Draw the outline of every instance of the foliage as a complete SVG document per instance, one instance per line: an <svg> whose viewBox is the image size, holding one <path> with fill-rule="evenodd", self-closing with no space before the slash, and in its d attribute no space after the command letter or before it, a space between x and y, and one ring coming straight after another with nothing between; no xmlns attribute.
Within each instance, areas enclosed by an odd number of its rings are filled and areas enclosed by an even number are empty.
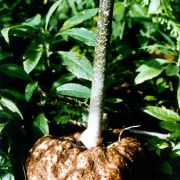
<svg viewBox="0 0 180 180"><path fill-rule="evenodd" d="M37 138L45 134L59 134L53 129L58 123L60 128L71 119L78 121L86 121L92 73L92 65L94 50L98 5L97 1L89 0L57 0L42 1L38 3L34 0L30 0L10 2L2 0L0 4L0 13L3 14L0 20L1 27L0 46L0 144L0 157L4 165L0 165L0 177L23 179L23 169L22 165L27 155L28 150ZM180 152L179 141L180 78L179 74L180 64L180 30L178 1L168 0L115 0L111 40L111 51L108 62L106 87L105 110L109 116L109 126L114 128L121 125L140 124L146 129L162 131L170 134L167 140L160 140L156 138L148 138L148 145L149 151L157 154L159 158L156 177L158 179L169 177L174 178L178 175L178 161ZM156 126L156 118L160 120L159 126Z"/></svg>

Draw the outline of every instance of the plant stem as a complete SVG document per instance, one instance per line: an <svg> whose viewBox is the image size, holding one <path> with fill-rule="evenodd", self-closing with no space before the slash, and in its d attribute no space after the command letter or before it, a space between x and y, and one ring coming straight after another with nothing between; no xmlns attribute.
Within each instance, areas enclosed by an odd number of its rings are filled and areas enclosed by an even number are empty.
<svg viewBox="0 0 180 180"><path fill-rule="evenodd" d="M112 16L114 1L112 0L100 0L100 5L98 18L97 27L96 43L95 48L95 53L93 65L93 75L91 91L90 104L88 122L88 127L83 133L81 136L81 140L84 145L88 148L98 146L101 141L101 126L103 115L103 100L104 96L105 78L105 74L106 64L108 56L109 45L111 26L112 20Z"/></svg>
<svg viewBox="0 0 180 180"><path fill-rule="evenodd" d="M165 140L170 136L169 132L168 134L159 133L157 132L153 132L138 130L132 129L128 129L129 132L132 133L143 135L145 135L159 138L160 139Z"/></svg>

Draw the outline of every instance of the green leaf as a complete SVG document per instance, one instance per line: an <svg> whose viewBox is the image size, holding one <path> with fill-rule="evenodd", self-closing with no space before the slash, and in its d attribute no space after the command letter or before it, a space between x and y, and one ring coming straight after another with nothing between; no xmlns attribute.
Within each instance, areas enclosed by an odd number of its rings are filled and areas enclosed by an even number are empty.
<svg viewBox="0 0 180 180"><path fill-rule="evenodd" d="M169 64L166 69L166 75L169 76L174 76L178 74L179 72L179 67L174 64Z"/></svg>
<svg viewBox="0 0 180 180"><path fill-rule="evenodd" d="M1 34L2 34L6 42L9 43L9 30L12 28L9 27L7 28L5 28L1 30Z"/></svg>
<svg viewBox="0 0 180 180"><path fill-rule="evenodd" d="M136 84L139 84L147 80L149 80L157 76L164 70L163 68L158 61L154 60L153 60L149 62L140 66L136 71L140 73L136 76L135 81Z"/></svg>
<svg viewBox="0 0 180 180"><path fill-rule="evenodd" d="M15 180L14 175L12 173L8 173L4 175L3 175L1 180Z"/></svg>
<svg viewBox="0 0 180 180"><path fill-rule="evenodd" d="M25 80L30 81L31 81L31 77L19 66L15 64L2 64L4 65L0 65L0 71L9 76L12 77Z"/></svg>
<svg viewBox="0 0 180 180"><path fill-rule="evenodd" d="M176 122L162 121L163 122L159 122L161 123L159 124L161 128L162 128L171 132L173 132L177 129L178 125ZM180 127L179 126L179 128L180 128Z"/></svg>
<svg viewBox="0 0 180 180"><path fill-rule="evenodd" d="M34 119L33 124L33 131L36 136L48 135L49 133L49 128L48 121L44 114L42 113L40 114Z"/></svg>
<svg viewBox="0 0 180 180"><path fill-rule="evenodd" d="M1 94L5 97L9 97L11 99L16 99L18 101L25 101L24 93L23 95L21 92L11 89L0 89L0 94Z"/></svg>
<svg viewBox="0 0 180 180"><path fill-rule="evenodd" d="M23 38L26 37L31 37L31 38L35 36L37 29L35 26L31 26L27 24L22 24L13 26L5 28L4 27L1 31L1 35L2 34L6 42L9 43L9 34L13 34Z"/></svg>
<svg viewBox="0 0 180 180"><path fill-rule="evenodd" d="M158 14L160 7L161 3L160 5L160 0L151 0L149 5L148 12L150 14Z"/></svg>
<svg viewBox="0 0 180 180"><path fill-rule="evenodd" d="M141 5L137 3L133 3L130 7L131 7L130 12L129 11L130 16L134 18L135 17L147 17L147 9Z"/></svg>
<svg viewBox="0 0 180 180"><path fill-rule="evenodd" d="M30 45L26 51L23 57L23 59L25 59L24 63L23 61L24 69L28 74L35 68L39 61L43 53L43 44L38 44L40 43L36 41L32 41Z"/></svg>
<svg viewBox="0 0 180 180"><path fill-rule="evenodd" d="M23 23L21 24L32 26L32 27L40 25L41 21L41 16L42 15L38 14L33 17L29 19L28 19Z"/></svg>
<svg viewBox="0 0 180 180"><path fill-rule="evenodd" d="M91 18L97 14L98 10L98 8L94 8L92 9L87 9L81 12L70 18L66 21L64 23L61 29L61 31L64 30L68 29L77 25Z"/></svg>
<svg viewBox="0 0 180 180"><path fill-rule="evenodd" d="M62 0L59 0L55 2L50 8L46 16L45 23L45 28L47 31L47 29L49 22L50 19L52 15L58 7L62 2Z"/></svg>
<svg viewBox="0 0 180 180"><path fill-rule="evenodd" d="M70 120L70 117L67 115L59 115L55 117L55 121L58 123L65 124Z"/></svg>
<svg viewBox="0 0 180 180"><path fill-rule="evenodd" d="M173 148L172 150L174 151L175 150L180 150L180 142L178 142Z"/></svg>
<svg viewBox="0 0 180 180"><path fill-rule="evenodd" d="M27 85L25 89L25 97L28 102L31 98L34 92L38 86L38 82L32 82L28 84Z"/></svg>
<svg viewBox="0 0 180 180"><path fill-rule="evenodd" d="M164 38L167 42L169 46L171 46L172 49L175 49L176 47L176 45L173 41L168 34L166 34L161 31L158 32L164 37ZM167 50L167 47L166 48Z"/></svg>
<svg viewBox="0 0 180 180"><path fill-rule="evenodd" d="M170 139L176 140L174 139L180 139L180 129L177 129L175 132L170 135Z"/></svg>
<svg viewBox="0 0 180 180"><path fill-rule="evenodd" d="M92 66L88 59L84 56L76 55L75 54L71 52L59 51L59 54L62 56L63 60L63 65L65 65L70 72L74 74L77 78L83 78L81 79L91 80L92 78Z"/></svg>
<svg viewBox="0 0 180 180"><path fill-rule="evenodd" d="M7 155L6 153L1 150L0 151L0 176L1 180L14 180L14 176L11 174L13 173L12 166L10 159Z"/></svg>
<svg viewBox="0 0 180 180"><path fill-rule="evenodd" d="M7 122L5 123L0 123L0 134L1 132L4 128L6 126Z"/></svg>
<svg viewBox="0 0 180 180"><path fill-rule="evenodd" d="M179 79L177 91L177 95L178 105L180 109L180 77Z"/></svg>
<svg viewBox="0 0 180 180"><path fill-rule="evenodd" d="M178 142L173 148L172 150L174 155L175 154L176 156L180 156L180 142Z"/></svg>
<svg viewBox="0 0 180 180"><path fill-rule="evenodd" d="M105 102L117 104L117 103L121 103L123 100L119 98L107 98L109 99L105 99Z"/></svg>
<svg viewBox="0 0 180 180"><path fill-rule="evenodd" d="M90 96L90 89L88 87L80 85L80 84L71 83L67 83L67 84L62 85L58 87L57 88L56 90L58 91L56 92L62 95L65 95L74 97L83 98L89 98Z"/></svg>
<svg viewBox="0 0 180 180"><path fill-rule="evenodd" d="M95 46L95 34L92 32L84 28L71 28L73 29L69 29L65 31L61 32L58 34L56 35L60 35L59 34L63 36L66 35L78 40L84 43L89 46Z"/></svg>
<svg viewBox="0 0 180 180"><path fill-rule="evenodd" d="M6 112L3 108L3 106L2 108L0 104L0 119L4 119L8 121L12 121L18 119L15 117L13 117L13 113L8 112L6 109Z"/></svg>
<svg viewBox="0 0 180 180"><path fill-rule="evenodd" d="M166 142L162 142L157 145L159 149L162 149L160 150L165 149L169 147L169 144Z"/></svg>
<svg viewBox="0 0 180 180"><path fill-rule="evenodd" d="M171 175L173 174L173 170L171 165L166 161L161 160L159 164L158 162L158 167L157 167L161 172Z"/></svg>
<svg viewBox="0 0 180 180"><path fill-rule="evenodd" d="M23 117L17 106L16 107L15 103L8 99L3 97L1 97L0 102L0 104L8 109L14 113L17 113L21 118L22 120L23 118Z"/></svg>
<svg viewBox="0 0 180 180"><path fill-rule="evenodd" d="M166 121L177 122L175 121L180 121L180 116L178 114L171 110L164 108L165 107L161 108L156 106L148 106L144 109L144 113L145 112L150 115L160 120Z"/></svg>
<svg viewBox="0 0 180 180"><path fill-rule="evenodd" d="M71 73L72 74L68 73L70 74L65 74L61 76L58 80L54 82L51 88L50 92L54 92L54 89L55 91L57 87L65 83L74 79L76 77Z"/></svg>
<svg viewBox="0 0 180 180"><path fill-rule="evenodd" d="M0 49L0 62L4 61L5 62L7 58L12 58L12 52L5 52L4 50Z"/></svg>

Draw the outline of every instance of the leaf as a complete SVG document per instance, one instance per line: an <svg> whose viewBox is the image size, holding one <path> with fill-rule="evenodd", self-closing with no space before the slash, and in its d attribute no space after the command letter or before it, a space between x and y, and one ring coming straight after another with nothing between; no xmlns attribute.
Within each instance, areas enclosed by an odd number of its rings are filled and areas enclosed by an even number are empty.
<svg viewBox="0 0 180 180"><path fill-rule="evenodd" d="M175 140L176 139L180 139L180 129L177 129L175 132L170 135L170 139Z"/></svg>
<svg viewBox="0 0 180 180"><path fill-rule="evenodd" d="M15 103L8 99L3 97L1 97L0 102L0 104L8 109L13 112L18 114L21 118L22 120L23 118L23 117L17 106L16 107Z"/></svg>
<svg viewBox="0 0 180 180"><path fill-rule="evenodd" d="M179 72L179 67L174 64L169 64L166 69L166 75L169 76L174 76L178 74Z"/></svg>
<svg viewBox="0 0 180 180"><path fill-rule="evenodd" d="M55 121L58 123L65 124L69 121L70 117L67 115L60 115L55 117Z"/></svg>
<svg viewBox="0 0 180 180"><path fill-rule="evenodd" d="M1 132L4 128L6 126L7 122L5 123L0 123L0 134Z"/></svg>
<svg viewBox="0 0 180 180"><path fill-rule="evenodd" d="M6 42L9 43L9 33L10 27L6 28L3 28L1 31L2 34Z"/></svg>
<svg viewBox="0 0 180 180"><path fill-rule="evenodd" d="M162 142L157 145L159 149L162 149L160 150L165 149L169 147L169 144L166 142Z"/></svg>
<svg viewBox="0 0 180 180"><path fill-rule="evenodd" d="M0 65L0 71L9 76L12 77L25 80L30 81L31 81L31 77L19 66L15 64L2 64L4 65Z"/></svg>
<svg viewBox="0 0 180 180"><path fill-rule="evenodd" d="M34 119L33 124L33 131L36 136L48 135L49 133L49 128L48 121L44 114L42 113L40 114Z"/></svg>
<svg viewBox="0 0 180 180"><path fill-rule="evenodd" d="M169 47L170 45L172 49L175 49L176 47L175 43L173 41L170 37L170 36L166 34L161 31L158 32L162 35L169 45ZM167 47L166 48L167 50Z"/></svg>
<svg viewBox="0 0 180 180"><path fill-rule="evenodd" d="M118 104L116 103L121 103L123 100L119 98L109 98L104 100L107 101L105 102L111 103Z"/></svg>
<svg viewBox="0 0 180 180"><path fill-rule="evenodd" d="M179 109L180 107L180 77L179 79L177 91L177 98Z"/></svg>
<svg viewBox="0 0 180 180"><path fill-rule="evenodd" d="M54 92L54 89L55 91L57 87L65 83L74 79L76 77L71 73L72 74L68 73L70 74L65 74L61 76L58 80L54 82L51 88L50 92Z"/></svg>
<svg viewBox="0 0 180 180"><path fill-rule="evenodd" d="M172 150L174 151L175 150L180 150L180 142L178 142L173 148Z"/></svg>
<svg viewBox="0 0 180 180"><path fill-rule="evenodd" d="M0 119L4 119L10 121L16 120L18 118L14 117L13 118L13 113L11 113L6 110L6 111L2 109L3 107L2 108L0 104Z"/></svg>
<svg viewBox="0 0 180 180"><path fill-rule="evenodd" d="M69 29L65 31L58 33L63 36L64 35L66 35L78 40L84 43L89 46L95 46L95 35L94 33L90 31L85 28L71 28L73 29Z"/></svg>
<svg viewBox="0 0 180 180"><path fill-rule="evenodd" d="M24 69L28 74L35 68L39 61L43 53L43 44L38 44L40 43L36 41L32 41L30 45L26 51L23 57L23 59L25 59L24 63L23 61Z"/></svg>
<svg viewBox="0 0 180 180"><path fill-rule="evenodd" d="M52 15L58 7L62 2L62 0L59 0L55 2L50 8L46 16L45 23L45 28L47 31L47 27L49 23L49 21Z"/></svg>
<svg viewBox="0 0 180 180"><path fill-rule="evenodd" d="M32 26L32 27L40 25L41 21L41 16L42 15L38 14L33 17L29 19L28 19L23 23L21 24Z"/></svg>
<svg viewBox="0 0 180 180"><path fill-rule="evenodd" d="M38 29L34 26L31 26L27 24L19 24L21 25L17 25L9 27L4 28L1 30L1 34L2 34L6 42L8 43L10 42L9 39L9 35L10 33L16 35L20 37L32 37L30 38L34 37L34 35L37 30Z"/></svg>
<svg viewBox="0 0 180 180"><path fill-rule="evenodd" d="M28 84L27 85L25 89L25 97L28 102L31 98L34 92L38 86L38 82L32 82Z"/></svg>
<svg viewBox="0 0 180 180"><path fill-rule="evenodd" d="M14 176L11 174L13 173L11 161L9 157L8 157L6 153L1 150L0 151L0 176L1 180L14 180Z"/></svg>
<svg viewBox="0 0 180 180"><path fill-rule="evenodd" d="M162 121L163 122L159 122L161 123L159 124L161 128L162 128L171 132L173 132L177 129L178 125L176 122Z"/></svg>
<svg viewBox="0 0 180 180"><path fill-rule="evenodd" d="M172 152L174 156L175 153L176 156L180 156L180 142L179 142L173 147Z"/></svg>
<svg viewBox="0 0 180 180"><path fill-rule="evenodd" d="M159 12L160 4L160 0L151 0L149 5L148 12L150 14L157 14Z"/></svg>
<svg viewBox="0 0 180 180"><path fill-rule="evenodd" d="M11 173L5 173L7 174L3 175L1 180L15 180L14 175Z"/></svg>
<svg viewBox="0 0 180 180"><path fill-rule="evenodd" d="M173 170L172 167L167 161L161 160L159 164L158 162L158 167L157 167L161 172L171 175L173 174Z"/></svg>
<svg viewBox="0 0 180 180"><path fill-rule="evenodd" d="M157 76L164 70L161 65L160 65L158 61L154 60L153 60L148 63L141 65L136 71L140 73L136 76L135 81L136 84L139 84L147 80L149 80Z"/></svg>
<svg viewBox="0 0 180 180"><path fill-rule="evenodd" d="M25 101L24 93L23 95L21 92L11 89L0 89L0 94L1 94L6 97L10 97L10 99L13 98L14 100L14 98L18 101Z"/></svg>
<svg viewBox="0 0 180 180"><path fill-rule="evenodd" d="M178 114L171 110L164 108L165 107L161 108L156 106L148 106L144 109L144 113L145 112L150 115L160 120L166 121L177 122L175 121L180 121L180 116Z"/></svg>
<svg viewBox="0 0 180 180"><path fill-rule="evenodd" d="M65 65L70 72L74 74L77 78L83 78L81 79L91 80L92 78L92 66L88 59L84 56L80 56L76 55L75 54L71 52L59 51L58 53L62 56L63 60L63 65Z"/></svg>
<svg viewBox="0 0 180 180"><path fill-rule="evenodd" d="M73 96L71 97L85 98L89 98L90 96L90 89L88 87L80 85L80 84L71 83L67 83L67 84L62 85L56 88L57 92L58 93L62 95Z"/></svg>
<svg viewBox="0 0 180 180"><path fill-rule="evenodd" d="M135 17L147 17L147 9L141 5L137 3L133 3L130 7L131 7L130 11L129 15L130 13L130 16L134 18Z"/></svg>
<svg viewBox="0 0 180 180"><path fill-rule="evenodd" d="M68 29L77 25L91 18L97 14L98 10L98 8L94 8L92 9L87 9L81 12L70 18L66 21L64 23L61 29L61 31L64 30Z"/></svg>

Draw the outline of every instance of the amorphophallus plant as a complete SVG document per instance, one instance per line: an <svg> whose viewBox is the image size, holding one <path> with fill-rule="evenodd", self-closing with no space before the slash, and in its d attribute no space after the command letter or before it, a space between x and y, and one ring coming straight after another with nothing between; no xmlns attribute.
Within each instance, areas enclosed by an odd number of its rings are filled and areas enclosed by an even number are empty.
<svg viewBox="0 0 180 180"><path fill-rule="evenodd" d="M105 83L105 72L109 49L109 43L111 27L113 6L114 2L113 0L100 0L100 5L98 19L95 52L93 67L93 75L90 101L90 105L87 129L82 133L80 139L84 146L78 144L70 138L47 136L40 138L31 149L26 164L27 180L67 180L65 179L73 180L96 180L105 179L109 180L113 179L120 180L124 179L127 180L127 177L136 178L135 174L132 173L133 165L135 164L137 155L141 154L142 149L139 143L136 139L130 137L124 138L113 143L106 147L102 144L101 129L103 121L103 103ZM128 172L127 174L123 172Z"/></svg>

